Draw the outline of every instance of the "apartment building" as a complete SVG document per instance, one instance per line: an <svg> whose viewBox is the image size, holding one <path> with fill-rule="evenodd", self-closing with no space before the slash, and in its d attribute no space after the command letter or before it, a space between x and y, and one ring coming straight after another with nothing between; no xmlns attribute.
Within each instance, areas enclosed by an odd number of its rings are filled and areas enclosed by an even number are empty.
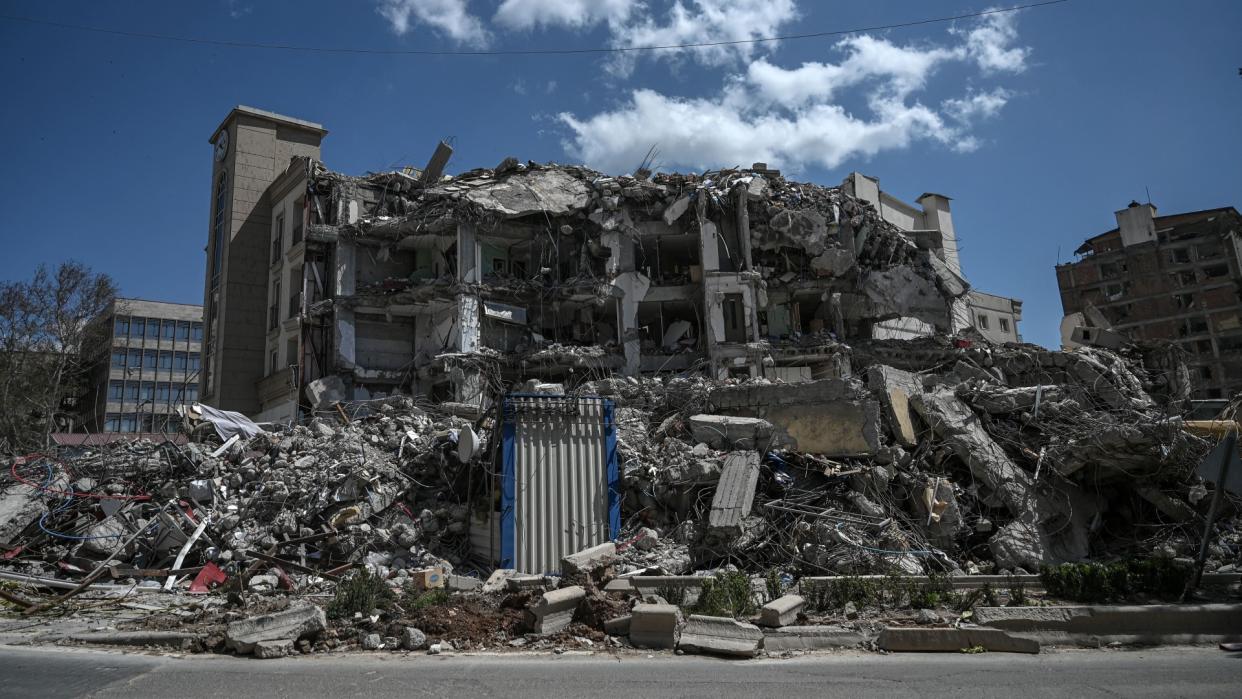
<svg viewBox="0 0 1242 699"><path fill-rule="evenodd" d="M96 359L90 389L82 401L81 425L87 432L131 433L174 432L181 426L177 409L198 401L203 331L202 306L119 297L96 322L107 327L104 345L88 349Z"/></svg>
<svg viewBox="0 0 1242 699"><path fill-rule="evenodd" d="M1134 202L1115 213L1117 227L1088 239L1075 252L1078 260L1055 266L1068 333L1078 323L1071 316L1098 311L1112 330L1135 340L1169 340L1186 352L1195 400L1229 398L1242 389L1242 301L1239 296L1242 273L1242 218L1233 206L1161 216L1153 204ZM1073 344L1073 337L1064 337L1067 344Z"/></svg>

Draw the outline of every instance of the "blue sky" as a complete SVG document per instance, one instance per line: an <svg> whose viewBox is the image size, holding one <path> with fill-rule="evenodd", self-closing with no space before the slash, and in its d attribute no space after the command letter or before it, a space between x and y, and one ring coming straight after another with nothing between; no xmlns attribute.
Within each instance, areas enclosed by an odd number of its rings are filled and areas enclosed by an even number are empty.
<svg viewBox="0 0 1242 699"><path fill-rule="evenodd" d="M201 303L213 129L234 104L247 104L323 123L330 131L322 152L330 168L353 174L426 161L438 139L452 137L456 150L450 172L493 166L505 157L586 164L612 172L630 171L654 142L667 169L695 169L767 160L799 179L835 185L854 169L880 178L882 188L908 201L928 190L951 195L965 273L977 288L1024 299L1024 338L1055 346L1061 312L1053 268L1089 236L1114 226L1113 211L1147 195L1165 213L1242 204L1242 40L1242 2L1189 0L1182 3L1075 0L1007 15L839 37L652 54L507 56L420 56L313 53L170 42L0 20L0 54L7 69L5 106L0 109L0 241L0 279L25 278L37 264L74 257L114 276L127 296ZM0 13L121 30L248 42L379 49L490 50L676 44L876 26L986 10L980 2L730 0L387 0L237 2L2 3Z"/></svg>

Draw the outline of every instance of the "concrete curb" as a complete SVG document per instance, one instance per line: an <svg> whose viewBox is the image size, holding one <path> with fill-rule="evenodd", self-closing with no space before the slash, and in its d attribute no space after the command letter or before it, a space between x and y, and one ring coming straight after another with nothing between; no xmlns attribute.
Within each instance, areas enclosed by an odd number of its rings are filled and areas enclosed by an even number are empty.
<svg viewBox="0 0 1242 699"><path fill-rule="evenodd" d="M1184 605L1165 604L1161 605L1021 607L980 607L975 609L975 622L991 628L1000 629L1019 637L1037 640L1045 644L1076 645L1095 647L1112 643L1155 645L1170 644L1200 644L1242 640L1242 604L1218 604Z"/></svg>
<svg viewBox="0 0 1242 699"><path fill-rule="evenodd" d="M882 649L893 652L961 652L966 649L980 647L990 652L1039 653L1040 645L1038 641L1009 634L999 629L979 627L941 628L887 627L878 635L877 644Z"/></svg>
<svg viewBox="0 0 1242 699"><path fill-rule="evenodd" d="M858 647L874 639L876 635L853 629L829 626L788 626L781 628L764 630L764 650L769 653L790 650L820 650Z"/></svg>
<svg viewBox="0 0 1242 699"><path fill-rule="evenodd" d="M64 639L72 642L96 645L119 646L150 646L169 647L185 650L202 650L204 639L202 634L182 632L160 631L134 631L132 632L101 632L74 634L67 635Z"/></svg>

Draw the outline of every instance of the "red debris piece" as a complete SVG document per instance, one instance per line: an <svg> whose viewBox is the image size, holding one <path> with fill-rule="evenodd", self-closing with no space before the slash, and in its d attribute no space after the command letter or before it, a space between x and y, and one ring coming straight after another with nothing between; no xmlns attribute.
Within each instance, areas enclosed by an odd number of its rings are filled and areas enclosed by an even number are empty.
<svg viewBox="0 0 1242 699"><path fill-rule="evenodd" d="M197 575L194 580L189 589L189 593L200 594L205 594L209 592L212 585L216 585L223 584L228 578L227 574L213 562L208 562Z"/></svg>

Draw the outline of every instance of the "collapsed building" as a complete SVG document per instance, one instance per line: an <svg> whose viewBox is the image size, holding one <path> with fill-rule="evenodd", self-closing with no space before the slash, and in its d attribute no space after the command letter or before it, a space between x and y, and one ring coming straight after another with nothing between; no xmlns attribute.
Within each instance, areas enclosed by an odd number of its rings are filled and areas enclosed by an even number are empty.
<svg viewBox="0 0 1242 699"><path fill-rule="evenodd" d="M701 173L609 176L582 167L505 162L445 178L449 149L442 144L426 169L348 176L329 170L316 158L321 127L239 112L218 133L231 134L217 158L217 204L230 184L229 168L256 167L253 149L290 157L246 213L215 210L209 261L203 404L187 415L190 444L127 444L62 456L31 455L10 465L0 543L8 567L31 581L80 574L115 556L129 565L119 576L167 575L166 589L223 580L261 590L333 583L349 569L366 567L403 584L434 570L485 577L498 569L542 576L576 568L576 551L607 546L622 573L691 574L734 566L748 573L800 576L877 573L1020 573L1058 562L1156 557L1190 564L1210 501L1210 485L1196 471L1212 443L1184 429L1191 382L1180 350L1164 343L1058 351L990 340L969 325L969 291L944 231L907 231L857 195L862 179L835 188L796 182L762 165ZM1227 498L1208 550L1210 570L1232 570L1242 550L1236 502Z"/></svg>

